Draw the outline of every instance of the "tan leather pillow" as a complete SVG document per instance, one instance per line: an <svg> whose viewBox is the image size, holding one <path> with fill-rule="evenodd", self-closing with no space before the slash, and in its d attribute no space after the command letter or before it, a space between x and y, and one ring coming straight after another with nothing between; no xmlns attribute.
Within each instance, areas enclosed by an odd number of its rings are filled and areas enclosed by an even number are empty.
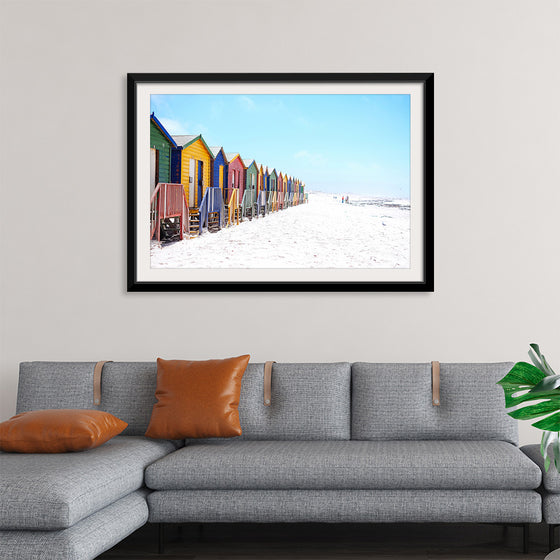
<svg viewBox="0 0 560 560"><path fill-rule="evenodd" d="M156 397L158 402L154 405L149 425L145 435L152 438L172 439L216 437L231 437L241 435L241 430L238 411L242 377L251 356L245 355L239 357L217 360L200 361L166 360L157 358L157 378Z"/></svg>
<svg viewBox="0 0 560 560"><path fill-rule="evenodd" d="M60 453L90 449L101 445L124 430L128 424L109 413L96 410L70 409L52 409L26 412L19 414L0 424L0 450L8 452L35 453Z"/></svg>

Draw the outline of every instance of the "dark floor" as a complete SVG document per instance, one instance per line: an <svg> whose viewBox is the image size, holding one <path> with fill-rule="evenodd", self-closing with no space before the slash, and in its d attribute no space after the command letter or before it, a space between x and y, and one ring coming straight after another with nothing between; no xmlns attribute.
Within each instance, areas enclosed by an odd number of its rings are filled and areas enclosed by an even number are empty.
<svg viewBox="0 0 560 560"><path fill-rule="evenodd" d="M102 560L137 559L186 560L190 559L205 560L268 560L292 559L301 560L360 560L364 559L451 560L504 560L509 559L542 560L548 553L548 530L545 524L530 526L529 554L522 553L522 528L497 525L449 524L384 524L371 525L337 524L285 524L281 525L239 524L216 524L198 525L188 524L181 527L174 525L166 526L164 555L158 555L158 526L147 525L101 556Z"/></svg>

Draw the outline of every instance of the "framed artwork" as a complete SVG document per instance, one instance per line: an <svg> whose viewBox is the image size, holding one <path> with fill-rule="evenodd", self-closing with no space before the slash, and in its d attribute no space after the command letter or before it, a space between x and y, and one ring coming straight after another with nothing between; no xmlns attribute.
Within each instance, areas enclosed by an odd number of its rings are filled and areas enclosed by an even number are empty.
<svg viewBox="0 0 560 560"><path fill-rule="evenodd" d="M128 74L127 97L128 182L127 205L127 291L434 291L434 74L314 74Z"/></svg>

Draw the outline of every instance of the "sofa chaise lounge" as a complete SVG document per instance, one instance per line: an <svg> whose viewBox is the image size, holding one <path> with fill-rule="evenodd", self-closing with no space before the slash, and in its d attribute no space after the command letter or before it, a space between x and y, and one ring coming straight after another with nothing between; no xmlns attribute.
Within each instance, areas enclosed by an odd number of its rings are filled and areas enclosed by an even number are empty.
<svg viewBox="0 0 560 560"><path fill-rule="evenodd" d="M468 522L524 525L525 550L528 524L541 522L541 468L518 448L517 423L504 412L502 389L496 385L513 364L441 364L439 403L434 402L433 374L431 364L376 364L372 363L274 364L270 407L263 404L263 364L249 364L243 377L239 413L243 434L237 438L175 441L155 440L144 437L155 401L156 363L115 362L104 365L100 405L93 406L93 363L29 362L21 364L16 412L56 408L100 409L111 413L129 424L123 433L97 448L77 453L49 454L0 453L0 557L15 560L45 559L82 560L94 558L146 523L279 522Z"/></svg>

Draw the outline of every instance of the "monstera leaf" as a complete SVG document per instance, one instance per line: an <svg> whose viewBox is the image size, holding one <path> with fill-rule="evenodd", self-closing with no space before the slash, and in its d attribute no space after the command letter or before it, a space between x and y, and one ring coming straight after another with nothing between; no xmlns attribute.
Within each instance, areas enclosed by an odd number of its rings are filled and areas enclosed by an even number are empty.
<svg viewBox="0 0 560 560"><path fill-rule="evenodd" d="M541 453L545 459L545 469L548 470L551 463L551 451L556 469L560 472L560 375L556 375L541 352L537 344L531 344L529 354L532 364L521 362L516 363L506 376L497 383L503 387L505 395L505 404L508 415L516 419L523 420L542 418L531 425L544 431L541 442Z"/></svg>

